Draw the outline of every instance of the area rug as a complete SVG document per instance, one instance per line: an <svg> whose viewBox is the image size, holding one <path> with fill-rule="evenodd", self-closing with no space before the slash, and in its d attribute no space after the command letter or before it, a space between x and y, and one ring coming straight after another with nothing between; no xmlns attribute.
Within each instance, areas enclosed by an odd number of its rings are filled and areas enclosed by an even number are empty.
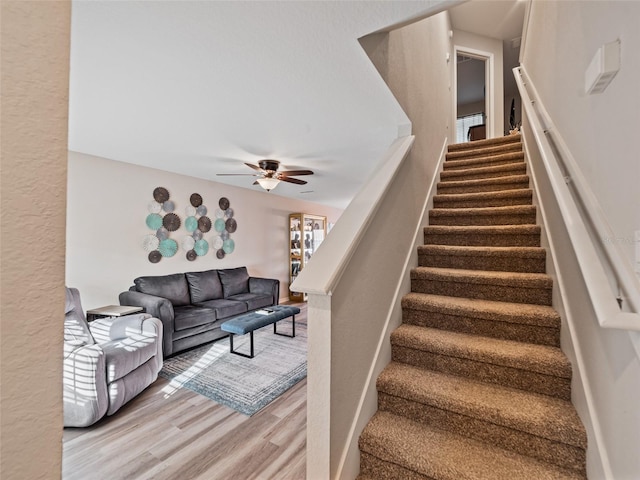
<svg viewBox="0 0 640 480"><path fill-rule="evenodd" d="M187 388L249 416L253 415L301 380L307 376L307 334L306 321L296 320L296 337L291 338L274 334L272 324L254 332L254 358L250 359L229 353L229 339L227 338L184 352L166 360L159 375L170 380L167 390L176 390L180 388ZM243 352L249 352L249 334L234 337L234 349ZM291 320L278 321L278 332L291 334Z"/></svg>

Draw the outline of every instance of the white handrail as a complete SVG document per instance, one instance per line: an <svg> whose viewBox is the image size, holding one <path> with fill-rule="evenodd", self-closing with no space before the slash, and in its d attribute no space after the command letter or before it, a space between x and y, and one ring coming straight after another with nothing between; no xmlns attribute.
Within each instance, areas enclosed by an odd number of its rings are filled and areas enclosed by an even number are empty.
<svg viewBox="0 0 640 480"><path fill-rule="evenodd" d="M415 136L405 136L395 140L388 150L374 173L344 211L339 220L313 256L310 262L300 273L291 286L291 290L311 294L330 295L340 278L376 211L385 192L391 183L400 165L407 156L414 142Z"/></svg>
<svg viewBox="0 0 640 480"><path fill-rule="evenodd" d="M585 187L586 183L575 162L560 136L556 134L552 140L548 137L555 130L523 66L513 68L514 74L522 100L522 105L529 122L552 188L562 215L599 323L600 327L640 331L640 283L614 245L604 243L599 235L590 235L587 224L591 224L595 229L613 237L610 227L606 221L597 201L589 189ZM631 312L623 311L619 305L620 295L612 290L608 275L594 244L596 240L608 263L609 270L615 277L617 285L625 294L624 300L628 301ZM530 96L529 91L533 92L534 100ZM575 193L577 198L572 194L571 187Z"/></svg>

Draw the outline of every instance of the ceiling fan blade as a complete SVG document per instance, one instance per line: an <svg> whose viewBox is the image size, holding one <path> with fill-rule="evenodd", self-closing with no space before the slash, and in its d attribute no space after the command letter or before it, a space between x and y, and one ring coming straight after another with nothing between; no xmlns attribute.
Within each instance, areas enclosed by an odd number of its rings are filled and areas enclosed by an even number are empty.
<svg viewBox="0 0 640 480"><path fill-rule="evenodd" d="M282 176L277 179L285 182L292 183L300 185L304 185L308 183L306 181L291 177L286 177Z"/></svg>
<svg viewBox="0 0 640 480"><path fill-rule="evenodd" d="M245 162L245 165L249 166L251 168L260 172L264 171L258 166L250 163Z"/></svg>
<svg viewBox="0 0 640 480"><path fill-rule="evenodd" d="M292 176L309 175L313 175L314 173L313 171L309 170L288 170L290 171L285 171L279 172L279 175L282 176L287 177Z"/></svg>
<svg viewBox="0 0 640 480"><path fill-rule="evenodd" d="M260 176L262 175L252 174L235 174L231 173L233 174L215 174L218 176Z"/></svg>

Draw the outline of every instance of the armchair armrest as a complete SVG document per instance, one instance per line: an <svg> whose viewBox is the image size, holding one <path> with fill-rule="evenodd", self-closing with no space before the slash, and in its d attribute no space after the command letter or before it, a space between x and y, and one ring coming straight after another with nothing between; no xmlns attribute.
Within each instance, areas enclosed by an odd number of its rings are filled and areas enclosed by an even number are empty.
<svg viewBox="0 0 640 480"><path fill-rule="evenodd" d="M250 293L260 293L272 295L273 299L273 305L277 305L279 302L279 293L280 281L276 279L272 279L253 277L249 277L249 289Z"/></svg>
<svg viewBox="0 0 640 480"><path fill-rule="evenodd" d="M173 306L168 299L135 291L124 291L119 296L119 301L121 305L138 306L144 307L147 314L158 319L162 322L163 351L165 357L173 353L173 346L174 320L175 316Z"/></svg>
<svg viewBox="0 0 640 480"><path fill-rule="evenodd" d="M99 344L80 346L65 354L63 366L63 396L64 426L83 427L91 425L104 416L108 407L108 399L106 377L105 355Z"/></svg>
<svg viewBox="0 0 640 480"><path fill-rule="evenodd" d="M110 341L138 335L149 336L157 336L157 332L155 328L144 327L147 319L152 318L150 314L143 313L128 315L121 317L109 317L90 322L89 327L94 338L98 343L102 343Z"/></svg>

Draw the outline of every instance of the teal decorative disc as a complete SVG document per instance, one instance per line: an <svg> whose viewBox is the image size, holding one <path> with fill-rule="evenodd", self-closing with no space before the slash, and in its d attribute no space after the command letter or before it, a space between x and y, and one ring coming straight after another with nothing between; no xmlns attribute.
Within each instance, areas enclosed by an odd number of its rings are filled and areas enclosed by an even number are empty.
<svg viewBox="0 0 640 480"><path fill-rule="evenodd" d="M226 254L230 254L234 251L235 247L235 243L234 240L229 238L223 242L223 249Z"/></svg>
<svg viewBox="0 0 640 480"><path fill-rule="evenodd" d="M196 230L198 227L198 221L196 217L194 216L190 216L186 218L185 223L185 227L188 232L192 232Z"/></svg>
<svg viewBox="0 0 640 480"><path fill-rule="evenodd" d="M225 220L222 218L218 218L214 223L214 229L218 232L222 232L224 231L226 226L225 224Z"/></svg>
<svg viewBox="0 0 640 480"><path fill-rule="evenodd" d="M157 213L152 213L146 216L146 224L149 228L153 230L157 230L161 227L163 226L163 220L162 216ZM224 227L224 222L223 224L223 229Z"/></svg>
<svg viewBox="0 0 640 480"><path fill-rule="evenodd" d="M195 244L194 250L198 256L204 256L208 252L209 246L208 242L206 240L202 239L198 240Z"/></svg>
<svg viewBox="0 0 640 480"><path fill-rule="evenodd" d="M158 249L163 257L171 257L175 255L178 249L178 243L174 240L169 238L161 241Z"/></svg>

